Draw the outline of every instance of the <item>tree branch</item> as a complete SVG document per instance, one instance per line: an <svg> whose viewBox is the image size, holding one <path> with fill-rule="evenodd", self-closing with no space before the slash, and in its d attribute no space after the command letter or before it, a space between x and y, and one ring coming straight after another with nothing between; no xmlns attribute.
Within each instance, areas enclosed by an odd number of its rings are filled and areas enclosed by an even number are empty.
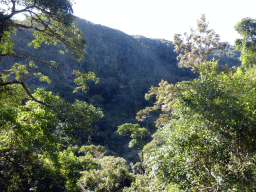
<svg viewBox="0 0 256 192"><path fill-rule="evenodd" d="M26 92L29 97L34 101L43 105L47 107L52 108L52 106L46 103L36 99L31 93L27 87L24 83L25 82L21 81L13 80L14 81L4 82L0 82L0 86L4 86L14 84L21 84L23 88Z"/></svg>
<svg viewBox="0 0 256 192"><path fill-rule="evenodd" d="M65 75L61 73L57 70L57 67L56 67L51 64L47 62L45 62L35 58L22 54L16 53L9 53L11 52L4 54L0 54L0 58L2 57L9 56L19 58L25 58L30 59L37 62L47 65L52 68L60 75L66 78L70 76L73 76L73 74L69 75Z"/></svg>
<svg viewBox="0 0 256 192"><path fill-rule="evenodd" d="M7 16L7 19L9 19L16 14L18 14L24 12L29 12L29 9L35 8L35 6L30 6L20 10L15 10L15 2L16 1L12 0L13 5L11 14Z"/></svg>
<svg viewBox="0 0 256 192"><path fill-rule="evenodd" d="M70 47L71 47L71 44L64 38L58 33L54 32L53 30L49 28L48 24L44 22L44 21L39 18L37 19L32 17L32 19L33 19L38 22L44 26L44 29L41 29L37 27L33 26L32 27L32 23L30 26L21 24L19 23L13 23L12 26L19 28L29 29L33 29L40 32L45 33L45 34L56 38L64 44L65 46Z"/></svg>
<svg viewBox="0 0 256 192"><path fill-rule="evenodd" d="M16 12L15 9L15 2L16 1L12 0L11 1L13 5L12 9L12 13Z"/></svg>
<svg viewBox="0 0 256 192"><path fill-rule="evenodd" d="M12 26L14 27L28 29L33 29L41 32L45 32L45 30L40 29L37 27L32 26L31 24L31 26L25 25L18 23L13 23Z"/></svg>

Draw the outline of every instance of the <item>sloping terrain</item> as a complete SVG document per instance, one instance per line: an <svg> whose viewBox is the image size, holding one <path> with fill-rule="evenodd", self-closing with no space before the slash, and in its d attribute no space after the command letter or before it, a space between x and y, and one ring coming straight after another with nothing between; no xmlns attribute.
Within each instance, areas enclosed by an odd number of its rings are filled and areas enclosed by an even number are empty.
<svg viewBox="0 0 256 192"><path fill-rule="evenodd" d="M22 34L22 38L18 35L13 37L17 44L14 51L25 54L29 53L36 57L45 61L54 60L59 63L58 69L65 73L70 73L73 69L77 69L83 72L94 71L101 81L98 85L91 82L87 83L90 87L86 94L82 93L71 94L75 85L70 79L69 83L63 83L61 77L57 77L52 73L51 69L38 65L52 80L52 84L41 83L36 79L29 79L28 82L32 90L38 84L58 94L68 101L72 101L77 98L88 102L104 110L105 118L98 123L99 128L97 134L89 141L95 144L100 144L105 146L121 155L127 154L129 152L126 146L128 138L120 137L116 132L118 126L124 123L138 123L135 119L136 113L154 101L145 101L144 96L151 86L157 86L159 82L163 79L173 83L194 78L197 76L188 69L178 67L176 58L178 54L174 52L174 46L170 41L157 39L152 39L141 36L132 36L128 35L123 32L100 25L97 25L83 19L77 18L75 22L78 28L82 31L87 42L86 49L85 59L79 62L70 54L61 55L58 51L57 47L43 44L40 48L34 49L26 45L32 39L32 35L26 31L17 31ZM223 58L230 65L239 65L235 58L239 57L239 53L230 48L227 52L220 52L213 56L217 59ZM25 60L21 61L13 58L8 58L4 60L2 67L8 68L8 63L15 62L28 62ZM151 132L155 131L152 121L141 125L146 126ZM84 138L83 143L88 142L88 138Z"/></svg>

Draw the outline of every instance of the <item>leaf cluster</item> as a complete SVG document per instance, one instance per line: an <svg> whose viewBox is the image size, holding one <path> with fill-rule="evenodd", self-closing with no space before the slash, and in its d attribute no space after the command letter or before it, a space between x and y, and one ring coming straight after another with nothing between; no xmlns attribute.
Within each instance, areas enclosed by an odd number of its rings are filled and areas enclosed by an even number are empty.
<svg viewBox="0 0 256 192"><path fill-rule="evenodd" d="M138 124L127 123L117 127L118 128L117 133L121 135L130 135L130 139L131 137L132 139L129 144L130 149L131 148L135 148L139 150L141 150L145 144L145 143L142 139L142 138L147 136L151 134L150 133L146 128L140 128L140 125Z"/></svg>

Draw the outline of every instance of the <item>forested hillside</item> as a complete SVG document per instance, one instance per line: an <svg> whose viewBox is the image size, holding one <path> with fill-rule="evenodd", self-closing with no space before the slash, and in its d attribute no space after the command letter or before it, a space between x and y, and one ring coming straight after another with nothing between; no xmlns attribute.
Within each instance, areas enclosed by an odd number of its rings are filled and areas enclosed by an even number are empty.
<svg viewBox="0 0 256 192"><path fill-rule="evenodd" d="M69 74L75 69L84 72L93 71L100 80L100 83L88 82L89 88L86 93L72 93L75 85L71 80L56 76L53 70L42 65L39 65L39 69L50 76L51 84L41 83L35 78L26 81L32 90L38 86L44 87L48 90L58 94L68 102L72 102L76 99L80 99L102 109L106 117L98 122L99 129L94 136L90 136L92 144L100 144L105 146L121 155L131 152L124 146L128 143L124 138L115 133L118 126L128 122L133 123L137 122L135 118L137 112L141 109L145 108L150 102L144 99L145 94L151 86L156 86L161 80L165 80L171 83L192 79L197 77L190 69L182 67L178 67L176 58L178 54L174 52L174 46L171 41L156 39L152 39L141 36L130 36L118 30L112 29L101 25L97 25L83 19L76 18L75 24L82 32L86 41L87 41L85 59L79 62L69 53L63 55L58 52L60 45L56 47L51 45L42 44L40 48L36 49L27 45L33 38L32 34L29 30L18 31L13 37L15 44L14 50L19 53L25 54L29 54L41 60L53 60L60 64L58 68L63 74ZM237 66L241 63L237 60L240 52L234 50L234 48L229 49L216 53L209 58L210 60L213 56L217 59L221 59L221 64L228 64L231 66ZM2 67L8 66L12 62L20 62L20 59L3 58ZM155 130L153 123L146 123L152 134ZM83 143L87 142L89 138L83 138Z"/></svg>
<svg viewBox="0 0 256 192"><path fill-rule="evenodd" d="M208 25L204 14L197 22L197 30L191 30L191 34L175 34L173 41L146 38L142 36L130 36L120 31L92 23L83 19L75 18L72 13L72 3L68 0L32 1L2 1L10 10L0 13L0 137L0 191L125 191L256 191L255 136L256 77L255 68L255 19L245 18L238 22L234 29L243 37L235 41L235 47L230 46L225 42L221 42L218 34L213 30L207 30ZM25 21L15 21L12 16L21 12L30 13Z"/></svg>

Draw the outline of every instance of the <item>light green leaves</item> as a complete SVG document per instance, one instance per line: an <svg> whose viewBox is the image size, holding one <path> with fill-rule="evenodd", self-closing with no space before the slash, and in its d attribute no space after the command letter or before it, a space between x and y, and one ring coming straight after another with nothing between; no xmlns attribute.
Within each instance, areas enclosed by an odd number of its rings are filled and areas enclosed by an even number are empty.
<svg viewBox="0 0 256 192"><path fill-rule="evenodd" d="M36 16L40 18L35 19L29 16L25 22L26 25L31 26L32 23L33 36L36 38L27 45L32 46L36 49L40 47L43 42L47 44L58 45L56 44L61 43L63 44L65 49L67 49L74 55L78 56L80 62L84 57L85 51L85 45L86 41L83 38L82 32L78 29L77 29L73 23L69 25L65 25L65 24L54 19L50 17L46 14L39 14ZM60 50L61 54L65 54L63 50Z"/></svg>
<svg viewBox="0 0 256 192"><path fill-rule="evenodd" d="M80 88L82 91L86 91L88 88L88 87L85 83L86 81L91 80L95 82L95 83L99 83L100 82L99 78L97 78L94 72L89 72L85 74L82 73L76 70L73 70L73 71L77 78L73 81L78 85L80 86L76 87L74 91L72 92L74 93L78 91Z"/></svg>
<svg viewBox="0 0 256 192"><path fill-rule="evenodd" d="M43 75L40 71L39 73L34 73L34 76L39 76L39 80L42 82L47 82L49 85L51 82L51 81L48 76Z"/></svg>
<svg viewBox="0 0 256 192"><path fill-rule="evenodd" d="M121 190L130 183L134 180L134 175L130 173L129 174L128 168L126 165L126 160L122 158L118 157L108 156L106 156L98 160L100 164L100 168L98 169L92 169L83 173L83 175L79 181L80 188L84 191L93 191L97 192L104 191L117 191Z"/></svg>
<svg viewBox="0 0 256 192"><path fill-rule="evenodd" d="M146 92L145 96L145 100L149 100L150 98L150 94L147 94Z"/></svg>
<svg viewBox="0 0 256 192"><path fill-rule="evenodd" d="M127 123L117 127L118 128L117 133L124 136L129 135L132 139L129 144L129 147L139 149L137 150L142 150L142 149L145 144L142 139L144 137L146 137L151 134L150 133L146 128L140 128L140 125L138 124Z"/></svg>
<svg viewBox="0 0 256 192"><path fill-rule="evenodd" d="M15 34L15 28L13 27L9 27L5 29L3 33L2 38L0 42L0 53L2 54L13 53L13 50L14 42L11 38L11 34Z"/></svg>
<svg viewBox="0 0 256 192"><path fill-rule="evenodd" d="M176 100L176 96L175 92L176 88L173 84L170 84L166 81L162 80L159 84L159 87L151 87L149 93L144 96L147 98L149 98L153 96L156 96L156 101L152 107L146 107L145 109L141 110L137 113L136 119L137 119L140 121L142 121L147 118L149 113L156 110L160 109L163 111L164 115L161 116L163 117L162 119L158 119L157 124L157 126L160 126L166 123L170 118L172 111L173 104L174 104Z"/></svg>
<svg viewBox="0 0 256 192"><path fill-rule="evenodd" d="M148 130L145 128L140 128L140 125L138 124L137 124L128 123L124 124L118 127L117 133L119 133L121 135L130 135L130 137L134 139L135 138L141 138L149 135L150 134Z"/></svg>

